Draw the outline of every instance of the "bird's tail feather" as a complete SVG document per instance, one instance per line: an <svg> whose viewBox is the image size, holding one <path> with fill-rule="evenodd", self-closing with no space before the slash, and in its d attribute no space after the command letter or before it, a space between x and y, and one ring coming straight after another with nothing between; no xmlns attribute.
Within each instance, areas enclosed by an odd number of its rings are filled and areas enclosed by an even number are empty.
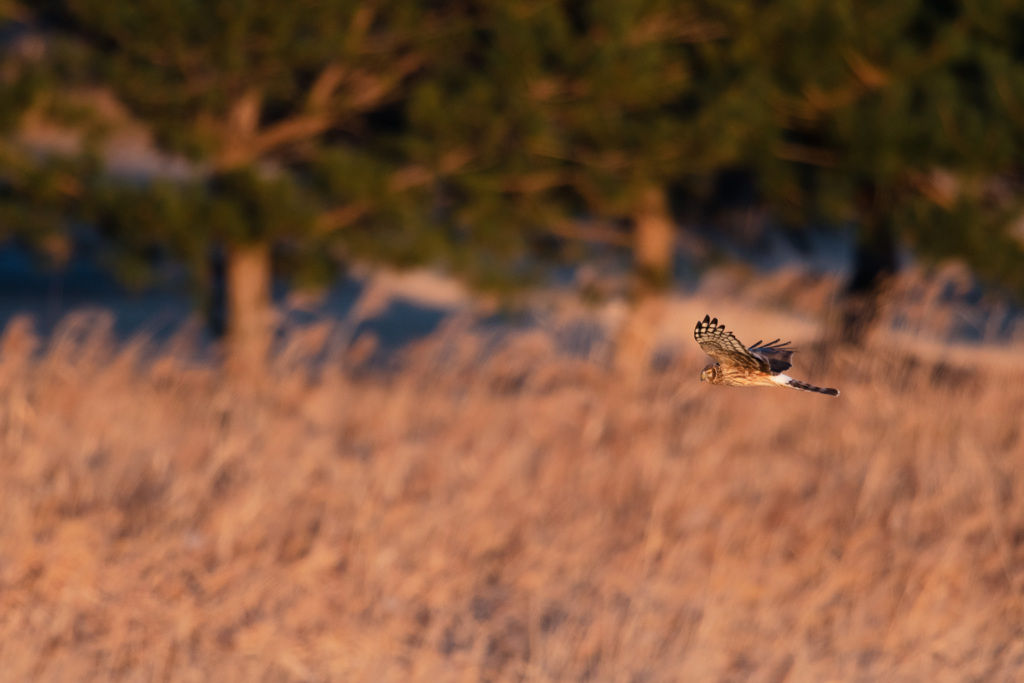
<svg viewBox="0 0 1024 683"><path fill-rule="evenodd" d="M839 396L840 392L838 389L830 388L824 388L813 385L794 379L790 379L786 384L786 385L795 389L823 394L835 397Z"/></svg>

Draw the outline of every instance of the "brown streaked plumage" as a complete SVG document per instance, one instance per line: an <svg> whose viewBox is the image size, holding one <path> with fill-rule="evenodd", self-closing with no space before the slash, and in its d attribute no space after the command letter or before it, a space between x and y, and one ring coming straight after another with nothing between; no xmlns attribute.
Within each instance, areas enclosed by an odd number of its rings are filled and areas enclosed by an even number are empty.
<svg viewBox="0 0 1024 683"><path fill-rule="evenodd" d="M782 342L778 339L768 343L758 342L747 348L715 318L707 316L695 326L694 337L704 351L716 361L703 369L700 380L718 385L741 386L763 386L784 387L836 396L840 393L837 389L819 387L794 379L782 373L792 367L791 359L795 350L789 347L790 342Z"/></svg>

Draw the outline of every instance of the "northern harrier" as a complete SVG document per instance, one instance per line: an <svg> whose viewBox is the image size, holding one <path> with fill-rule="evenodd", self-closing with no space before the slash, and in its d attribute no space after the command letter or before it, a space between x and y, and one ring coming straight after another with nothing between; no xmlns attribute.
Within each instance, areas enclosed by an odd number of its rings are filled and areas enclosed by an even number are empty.
<svg viewBox="0 0 1024 683"><path fill-rule="evenodd" d="M791 359L794 352L787 342L780 343L779 339L766 343L759 341L749 348L745 347L731 332L727 332L724 325L719 325L717 318L712 319L708 315L695 326L694 337L704 351L716 361L703 369L700 380L719 385L742 386L779 386L836 396L840 393L837 389L819 387L794 379L782 373L792 367Z"/></svg>

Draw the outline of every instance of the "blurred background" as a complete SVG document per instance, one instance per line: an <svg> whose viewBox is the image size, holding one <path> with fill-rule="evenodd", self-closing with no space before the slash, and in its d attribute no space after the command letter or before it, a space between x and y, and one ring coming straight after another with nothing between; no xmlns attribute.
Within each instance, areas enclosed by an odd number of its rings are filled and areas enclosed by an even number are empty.
<svg viewBox="0 0 1024 683"><path fill-rule="evenodd" d="M1024 674L1024 360L1024 10L1015 2L774 0L770 2L301 0L0 0L0 680L631 681L1019 680ZM843 390L839 400L800 392L710 387L698 381L706 359L691 333L707 312L745 341L791 339L798 348L794 377Z"/></svg>

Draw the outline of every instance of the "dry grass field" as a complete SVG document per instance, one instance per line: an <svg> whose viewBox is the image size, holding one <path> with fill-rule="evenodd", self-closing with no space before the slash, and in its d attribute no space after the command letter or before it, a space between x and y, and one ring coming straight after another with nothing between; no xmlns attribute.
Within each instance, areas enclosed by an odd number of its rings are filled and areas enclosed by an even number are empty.
<svg viewBox="0 0 1024 683"><path fill-rule="evenodd" d="M839 399L794 391L711 387L697 380L706 358L692 341L681 344L643 380L626 384L607 370L598 347L587 357L565 353L547 331L518 334L496 346L454 323L409 350L400 370L368 371L354 351L332 346L329 328L314 326L289 337L264 385L236 388L215 367L192 360L185 340L159 348L111 342L102 320L70 318L53 338L41 343L22 322L6 329L0 350L0 681L764 681L1024 681L1024 359L1021 349L926 353L883 331L862 351L842 351L826 361L812 349L798 355L794 376L844 391ZM790 330L764 312L755 322L723 318L771 339ZM693 302L691 318L702 317L707 302ZM795 343L814 339L797 327ZM326 352L328 363L306 362Z"/></svg>

